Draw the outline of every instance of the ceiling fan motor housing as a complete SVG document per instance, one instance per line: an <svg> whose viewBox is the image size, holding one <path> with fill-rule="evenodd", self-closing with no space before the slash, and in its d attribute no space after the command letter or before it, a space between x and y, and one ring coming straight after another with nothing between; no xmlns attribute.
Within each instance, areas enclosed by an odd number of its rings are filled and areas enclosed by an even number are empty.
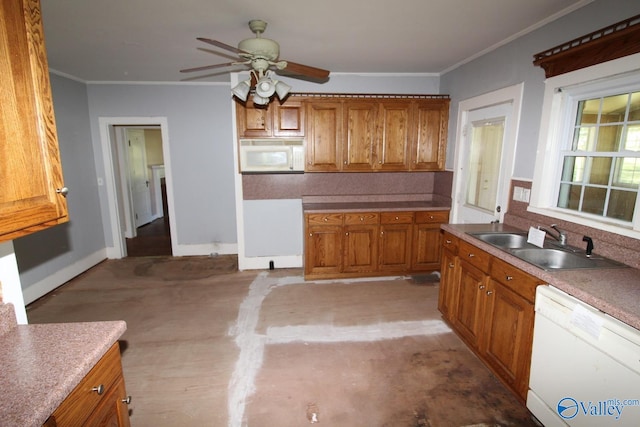
<svg viewBox="0 0 640 427"><path fill-rule="evenodd" d="M238 45L238 49L248 53L249 55L242 53L239 55L249 59L257 57L270 61L275 61L279 55L279 44L271 39L258 37L242 40Z"/></svg>

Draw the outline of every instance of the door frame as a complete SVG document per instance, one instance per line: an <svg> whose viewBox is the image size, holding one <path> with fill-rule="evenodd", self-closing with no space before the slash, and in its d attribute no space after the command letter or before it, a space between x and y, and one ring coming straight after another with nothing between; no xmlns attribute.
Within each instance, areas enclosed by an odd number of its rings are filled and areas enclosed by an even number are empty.
<svg viewBox="0 0 640 427"><path fill-rule="evenodd" d="M520 120L524 83L517 84L464 100L459 102L456 132L456 140L454 160L454 179L452 192L451 223L460 223L460 205L464 202L466 185L462 168L467 166L463 163L466 158L462 153L466 138L465 129L470 111L503 104L510 104L512 107L510 115L506 120L512 120L513 124L505 127L505 132L501 165L506 165L507 169L501 173L501 182L497 185L501 186L504 199L497 202L504 207L499 214L499 219L502 223L508 203L509 189L512 178Z"/></svg>
<svg viewBox="0 0 640 427"><path fill-rule="evenodd" d="M172 253L176 253L177 238L176 233L175 214L168 131L168 122L166 117L99 117L99 128L105 175L104 184L106 188L110 231L105 228L105 237L111 236L111 247L108 241L106 250L108 259L119 259L127 256L125 235L126 231L126 216L131 208L125 200L120 183L121 177L120 172L121 168L118 158L118 153L116 149L119 139L115 127L136 127L141 128L152 126L156 129L159 125L161 133L163 157L165 168L165 175Z"/></svg>

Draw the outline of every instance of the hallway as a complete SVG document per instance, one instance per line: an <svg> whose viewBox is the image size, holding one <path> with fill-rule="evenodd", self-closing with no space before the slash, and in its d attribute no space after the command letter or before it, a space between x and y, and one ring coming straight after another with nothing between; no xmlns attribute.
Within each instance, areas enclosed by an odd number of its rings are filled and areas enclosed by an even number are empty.
<svg viewBox="0 0 640 427"><path fill-rule="evenodd" d="M172 255L171 239L168 219L161 217L148 224L142 226L137 229L137 236L134 238L126 238L127 256L132 257L157 256L168 256Z"/></svg>
<svg viewBox="0 0 640 427"><path fill-rule="evenodd" d="M131 258L105 261L49 295L28 306L29 323L88 321L123 319L129 326L121 341L126 388L133 399L131 406L131 426L267 426L290 427L310 424L314 419L326 426L413 426L533 425L527 410L498 382L442 320L437 308L438 283L407 278L374 278L343 281L303 282L301 269L237 272L237 259L233 256L211 257L178 257Z"/></svg>

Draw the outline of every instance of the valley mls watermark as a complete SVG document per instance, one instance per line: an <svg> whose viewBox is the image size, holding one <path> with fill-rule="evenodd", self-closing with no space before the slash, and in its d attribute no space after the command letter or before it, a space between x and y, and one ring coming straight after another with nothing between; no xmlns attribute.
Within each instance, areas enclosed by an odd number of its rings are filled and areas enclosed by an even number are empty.
<svg viewBox="0 0 640 427"><path fill-rule="evenodd" d="M557 413L564 419L572 419L579 415L598 417L611 417L617 421L622 417L623 409L627 406L640 406L640 399L611 399L596 401L579 401L571 397L564 397L557 403Z"/></svg>

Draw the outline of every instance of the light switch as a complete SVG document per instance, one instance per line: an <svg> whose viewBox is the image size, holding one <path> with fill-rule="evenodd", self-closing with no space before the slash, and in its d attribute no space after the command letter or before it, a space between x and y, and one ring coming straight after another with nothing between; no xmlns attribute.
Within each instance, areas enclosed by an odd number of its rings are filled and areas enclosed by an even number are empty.
<svg viewBox="0 0 640 427"><path fill-rule="evenodd" d="M522 201L523 197L523 188L518 186L516 186L514 187L513 200L518 201Z"/></svg>

